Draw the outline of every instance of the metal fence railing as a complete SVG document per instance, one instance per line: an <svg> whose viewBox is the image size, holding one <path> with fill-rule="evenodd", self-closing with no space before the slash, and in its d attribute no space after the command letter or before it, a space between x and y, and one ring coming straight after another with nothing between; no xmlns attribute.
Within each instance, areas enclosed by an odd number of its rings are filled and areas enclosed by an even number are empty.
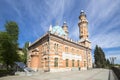
<svg viewBox="0 0 120 80"><path fill-rule="evenodd" d="M120 80L120 68L116 67L113 67L111 68L113 72L114 72L118 79L119 80Z"/></svg>

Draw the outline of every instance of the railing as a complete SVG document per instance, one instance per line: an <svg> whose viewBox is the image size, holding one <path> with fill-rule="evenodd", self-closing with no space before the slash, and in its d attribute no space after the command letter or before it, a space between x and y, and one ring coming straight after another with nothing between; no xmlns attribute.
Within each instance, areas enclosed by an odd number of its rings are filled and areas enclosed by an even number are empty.
<svg viewBox="0 0 120 80"><path fill-rule="evenodd" d="M113 67L111 68L113 72L114 72L118 79L119 80L120 80L120 68L116 67Z"/></svg>

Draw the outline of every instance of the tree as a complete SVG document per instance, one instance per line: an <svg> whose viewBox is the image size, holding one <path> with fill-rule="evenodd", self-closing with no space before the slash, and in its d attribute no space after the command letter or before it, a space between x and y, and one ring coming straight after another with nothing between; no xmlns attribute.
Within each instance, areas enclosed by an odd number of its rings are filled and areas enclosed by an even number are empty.
<svg viewBox="0 0 120 80"><path fill-rule="evenodd" d="M109 59L106 60L107 66L111 65L110 64L110 63Z"/></svg>
<svg viewBox="0 0 120 80"><path fill-rule="evenodd" d="M101 55L99 51L99 47L96 45L94 52L94 56L96 67L99 68L101 67L100 59L100 55Z"/></svg>
<svg viewBox="0 0 120 80"><path fill-rule="evenodd" d="M5 50L3 47L3 45L6 46L3 44L7 44L8 43L9 35L8 37L7 33L3 32L0 32L0 63L4 63L3 58L3 56L2 56ZM8 47L8 46L7 45L7 47Z"/></svg>
<svg viewBox="0 0 120 80"><path fill-rule="evenodd" d="M106 65L106 61L105 54L101 47L99 47L99 48L101 55L101 63L103 69Z"/></svg>
<svg viewBox="0 0 120 80"><path fill-rule="evenodd" d="M29 42L26 42L23 48L24 57L24 61L23 61L26 65L27 61L27 55L29 44Z"/></svg>
<svg viewBox="0 0 120 80"><path fill-rule="evenodd" d="M19 31L18 28L17 23L10 21L11 22L7 22L5 25L6 32L0 32L0 49L1 47L0 52L1 58L3 62L3 63L7 65L7 69L10 67L8 66L12 67L12 65L13 65L15 61L19 61L19 55L17 54L18 48L18 41L17 43Z"/></svg>
<svg viewBox="0 0 120 80"><path fill-rule="evenodd" d="M8 22L5 24L6 33L7 32L11 37L13 42L16 43L17 43L19 33L19 29L17 23L12 21Z"/></svg>
<svg viewBox="0 0 120 80"><path fill-rule="evenodd" d="M98 47L97 44L94 52L94 56L95 62L97 68L104 68L106 65L106 60L105 55L101 47Z"/></svg>

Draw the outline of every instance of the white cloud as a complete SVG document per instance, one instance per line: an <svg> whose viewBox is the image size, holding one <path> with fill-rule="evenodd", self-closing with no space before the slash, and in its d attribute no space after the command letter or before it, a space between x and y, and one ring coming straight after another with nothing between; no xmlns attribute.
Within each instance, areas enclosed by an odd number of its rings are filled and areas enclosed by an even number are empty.
<svg viewBox="0 0 120 80"><path fill-rule="evenodd" d="M118 29L117 31L109 31L114 28L118 28L120 24L120 15L117 14L118 15L115 15L116 13L117 11L118 13L120 1L119 0L113 1L115 0L108 1L110 0L101 0L97 1L95 0L91 0L89 4L88 5L87 7L86 5L86 10L85 10L87 14L87 17L89 21L89 31L90 37L89 35L91 42L92 40L92 47L93 49L96 44L104 48L116 47L120 46L120 40L119 42L120 38ZM71 31L72 32L71 37L75 37L77 40L79 36L79 33L76 33L79 31L77 28ZM116 36L117 35L119 36Z"/></svg>
<svg viewBox="0 0 120 80"><path fill-rule="evenodd" d="M29 18L33 20L30 21L31 25L30 26L31 30L33 31L28 34L30 35L38 37L36 38L40 37L41 34L46 32L48 29L50 24L55 25L55 24L51 23L55 20L61 23L62 22L63 22L65 16L63 15L68 13L66 12L70 10L71 10L72 14L69 19L69 21L72 15L77 16L72 9L74 7L77 5L74 0L58 0L60 1L54 0L46 0L38 2L37 2L30 0L21 1L19 2L23 4L18 4L18 2L6 0L6 2L8 2L17 13L19 15L19 19L22 24L28 28L30 27L26 25L25 24L24 20L29 14ZM116 47L120 46L120 41L119 43L120 38L118 30L116 31L114 31L108 32L112 29L116 27L117 28L120 23L120 18L119 14L115 15L119 10L120 1L118 0L110 0L112 1L106 0L101 0L97 1L95 0L91 0L90 2L85 5L86 9L87 17L89 21L89 27L90 39L92 42L92 48L97 44L102 47L107 48L112 47ZM79 39L79 31L77 23L77 20L74 20L74 19L69 22L72 23L72 26L70 24L70 26L72 30L68 31L70 32L70 37L74 39L75 40ZM23 26L22 29L23 31L24 29L24 33L28 33L26 28L26 30L25 31ZM76 7L77 10L80 7ZM117 35L119 36L116 36Z"/></svg>
<svg viewBox="0 0 120 80"><path fill-rule="evenodd" d="M91 38L92 42L92 48L94 48L96 44L97 45L98 45L103 48L107 48L118 47L120 46L120 42L119 39L120 41L120 36L116 36L120 33L118 32L112 32L105 34L106 33L102 33L95 36Z"/></svg>
<svg viewBox="0 0 120 80"><path fill-rule="evenodd" d="M79 39L79 28L77 24L74 24L72 29L71 27L72 31L71 29L69 35L70 37L71 38L75 41L78 41Z"/></svg>
<svg viewBox="0 0 120 80"><path fill-rule="evenodd" d="M48 0L50 1L46 0L41 2L42 1L35 2L37 1L25 0L27 1L22 0L24 1L19 1L19 3L23 3L19 5L18 2L14 1L15 2L7 0L6 2L10 4L12 8L16 11L19 16L19 19L22 24L27 24L24 22L24 18L25 19L29 18L27 17L29 14L30 19L32 19L32 25L30 26L32 29L33 34L30 34L35 36L38 37L39 37L40 33L41 35L40 31L43 30L41 31L45 33L48 29L50 24L54 25L56 25L52 23L54 19L55 21L56 19L56 23L58 20L59 25L62 21L63 23L64 13L67 9L69 9L72 4L70 4L74 2L70 1L62 0L58 1L54 0ZM29 26L24 25L27 27Z"/></svg>
<svg viewBox="0 0 120 80"><path fill-rule="evenodd" d="M120 2L119 0L113 1L115 0L108 1L110 0L100 0L96 2L96 0L92 0L89 4L87 10L89 22L90 39L92 42L92 47L93 49L96 44L104 48L116 47L120 46L120 42L119 39L120 41L119 31L114 31L108 32L112 29L116 27L117 28L119 24L120 26L120 19L119 17L120 15L115 15L116 12L118 12Z"/></svg>
<svg viewBox="0 0 120 80"><path fill-rule="evenodd" d="M90 28L91 32L94 32L97 28L98 30L99 25L100 25L104 22L109 20L110 18L112 21L111 17L113 17L113 19L118 17L114 17L117 16L113 14L117 12L118 9L119 11L119 7L120 1L119 0L113 1L115 0L108 1L110 0L100 0L96 2L96 0L92 0L92 1L88 6L88 10L87 8L88 13L88 17L90 22L90 24L94 24L94 26L90 26L91 30ZM114 27L113 25L112 27ZM104 28L106 28L105 26ZM93 7L90 7L91 6Z"/></svg>

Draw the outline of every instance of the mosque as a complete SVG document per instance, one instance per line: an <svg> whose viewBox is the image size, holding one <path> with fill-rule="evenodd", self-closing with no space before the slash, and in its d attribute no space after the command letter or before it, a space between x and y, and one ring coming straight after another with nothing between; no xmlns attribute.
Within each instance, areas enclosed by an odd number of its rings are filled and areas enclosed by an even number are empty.
<svg viewBox="0 0 120 80"><path fill-rule="evenodd" d="M55 72L64 71L81 70L86 70L90 68L92 68L92 62L91 47L91 43L88 38L88 22L86 18L86 15L84 11L81 11L79 18L78 26L79 28L79 41L74 41L68 37L69 33L67 24L65 21L62 26L57 25L52 27L52 26L49 27L49 31L37 40L31 44L30 45L28 49L28 62L27 60L28 67L29 67L36 71L44 71Z"/></svg>

